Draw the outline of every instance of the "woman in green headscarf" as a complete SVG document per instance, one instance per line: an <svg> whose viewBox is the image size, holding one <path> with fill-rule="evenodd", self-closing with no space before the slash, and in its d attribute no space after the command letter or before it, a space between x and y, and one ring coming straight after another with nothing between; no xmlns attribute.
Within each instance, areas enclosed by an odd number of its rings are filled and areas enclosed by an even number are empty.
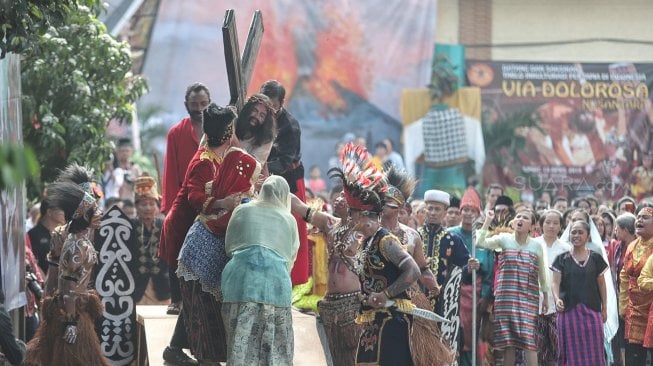
<svg viewBox="0 0 653 366"><path fill-rule="evenodd" d="M263 184L258 197L249 203L241 205L235 209L227 227L225 242L227 255L231 257L222 274L223 307L222 311L227 337L227 362L230 366L245 365L292 365L294 348L291 309L291 286L290 272L296 257L299 246L299 240L296 222L290 212L290 193L288 183L280 176L269 176Z"/></svg>

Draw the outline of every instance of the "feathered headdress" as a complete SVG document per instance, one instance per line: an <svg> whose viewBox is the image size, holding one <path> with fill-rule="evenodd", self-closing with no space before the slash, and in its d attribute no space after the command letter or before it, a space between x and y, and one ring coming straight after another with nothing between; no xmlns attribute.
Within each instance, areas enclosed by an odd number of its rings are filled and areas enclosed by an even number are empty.
<svg viewBox="0 0 653 366"><path fill-rule="evenodd" d="M102 191L93 180L93 171L85 166L82 166L76 163L72 163L59 173L57 180L59 182L71 182L76 184L86 192L97 199L103 197Z"/></svg>
<svg viewBox="0 0 653 366"><path fill-rule="evenodd" d="M90 222L93 214L97 208L97 199L90 194L78 185L70 181L56 181L47 186L47 199L50 207L60 209L64 212L65 221L83 220L87 227Z"/></svg>
<svg viewBox="0 0 653 366"><path fill-rule="evenodd" d="M385 177L382 170L378 169L372 160L371 156L365 147L348 143L345 147L340 158L343 168L333 168L328 171L329 177L342 179L345 198L350 208L377 214L383 210L383 195L388 189Z"/></svg>
<svg viewBox="0 0 653 366"><path fill-rule="evenodd" d="M416 181L409 173L404 170L400 170L393 166L386 172L386 177L388 185L388 188L384 195L385 199L394 201L399 206L403 206L413 193L416 185Z"/></svg>

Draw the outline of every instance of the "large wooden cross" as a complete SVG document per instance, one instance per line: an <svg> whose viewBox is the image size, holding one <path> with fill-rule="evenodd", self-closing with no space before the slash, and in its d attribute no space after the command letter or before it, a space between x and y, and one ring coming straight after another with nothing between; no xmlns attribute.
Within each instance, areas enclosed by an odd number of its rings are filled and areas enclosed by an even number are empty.
<svg viewBox="0 0 653 366"><path fill-rule="evenodd" d="M242 109L245 101L248 86L252 76L264 29L262 19L262 14L260 10L255 11L250 27L243 54L241 60L236 27L234 9L228 9L225 14L222 30L226 65L230 94L230 100L229 105L234 105L239 113Z"/></svg>

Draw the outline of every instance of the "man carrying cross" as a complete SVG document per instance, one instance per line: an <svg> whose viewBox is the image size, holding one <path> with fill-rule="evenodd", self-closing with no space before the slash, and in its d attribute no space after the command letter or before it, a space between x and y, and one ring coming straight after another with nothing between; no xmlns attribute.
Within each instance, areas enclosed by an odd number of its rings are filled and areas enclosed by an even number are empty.
<svg viewBox="0 0 653 366"><path fill-rule="evenodd" d="M284 107L286 91L283 85L276 80L268 80L260 87L260 92L270 98L275 113L278 132L267 161L268 169L271 174L282 176L287 182L290 188L290 192L297 196L301 201L305 202L304 168L301 159L301 129L298 122ZM299 234L300 246L291 274L292 285L299 285L307 282L309 274L309 265L306 222L298 215L294 215L296 220Z"/></svg>

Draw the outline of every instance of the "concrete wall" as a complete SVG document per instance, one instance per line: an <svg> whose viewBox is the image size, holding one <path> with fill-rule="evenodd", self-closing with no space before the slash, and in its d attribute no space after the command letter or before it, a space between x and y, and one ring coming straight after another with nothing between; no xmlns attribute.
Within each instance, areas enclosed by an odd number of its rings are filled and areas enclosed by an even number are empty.
<svg viewBox="0 0 653 366"><path fill-rule="evenodd" d="M653 23L650 18L653 13L653 0L623 0L618 2L610 0L492 0L492 44L564 41L584 39L611 38L646 41L651 44L645 44L606 42L596 42L565 45L510 47L492 47L491 56L492 60L583 62L614 62L618 61L653 62ZM459 33L460 15L467 12L459 6L470 6L470 0L439 0L436 41L442 43L457 43L461 37ZM490 0L476 0L479 4Z"/></svg>

